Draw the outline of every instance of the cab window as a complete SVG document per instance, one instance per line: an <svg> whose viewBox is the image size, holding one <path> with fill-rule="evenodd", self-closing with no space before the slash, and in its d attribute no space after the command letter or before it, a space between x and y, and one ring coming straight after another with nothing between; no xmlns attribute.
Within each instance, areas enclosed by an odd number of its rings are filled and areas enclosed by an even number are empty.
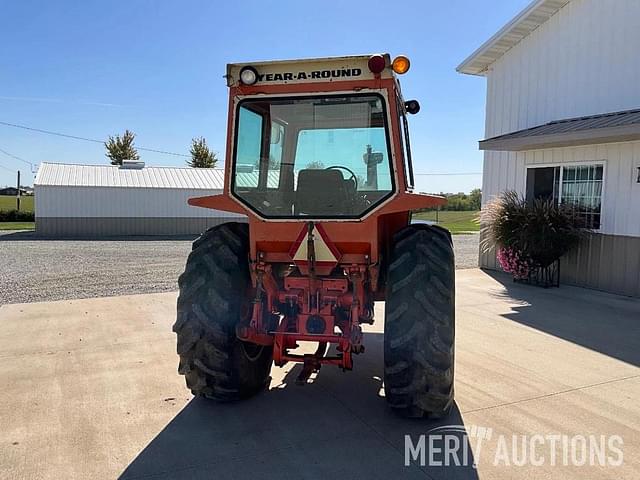
<svg viewBox="0 0 640 480"><path fill-rule="evenodd" d="M395 187L391 159L385 102L382 96L375 94L357 94L346 96L338 96L245 100L238 106L232 193L256 212L264 216L274 218L313 217L323 218L360 217L393 193Z"/></svg>

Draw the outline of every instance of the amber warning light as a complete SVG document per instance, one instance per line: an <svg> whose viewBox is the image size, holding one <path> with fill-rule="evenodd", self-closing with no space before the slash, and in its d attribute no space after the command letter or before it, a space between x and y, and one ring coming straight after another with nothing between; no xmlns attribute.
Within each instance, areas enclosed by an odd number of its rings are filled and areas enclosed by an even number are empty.
<svg viewBox="0 0 640 480"><path fill-rule="evenodd" d="M410 61L406 56L400 55L395 58L392 63L392 67L393 71L397 74L404 74L409 70L410 66Z"/></svg>

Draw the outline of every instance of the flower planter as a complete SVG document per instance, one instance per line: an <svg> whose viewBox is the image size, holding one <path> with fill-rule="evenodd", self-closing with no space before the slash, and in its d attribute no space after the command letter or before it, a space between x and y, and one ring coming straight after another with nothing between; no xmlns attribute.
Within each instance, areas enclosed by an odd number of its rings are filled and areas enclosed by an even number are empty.
<svg viewBox="0 0 640 480"><path fill-rule="evenodd" d="M542 287L542 288L559 287L560 281L560 261L557 260L546 267L533 267L525 278L513 278L514 282L532 285Z"/></svg>
<svg viewBox="0 0 640 480"><path fill-rule="evenodd" d="M481 232L481 248L486 253L492 248L497 248L497 259L503 271L512 274L514 282L528 284L546 288L559 286L560 272L560 258L579 244L586 234L584 218L575 204L557 204L555 200L542 198L526 199L513 191L507 191L485 205L481 214L482 227Z"/></svg>

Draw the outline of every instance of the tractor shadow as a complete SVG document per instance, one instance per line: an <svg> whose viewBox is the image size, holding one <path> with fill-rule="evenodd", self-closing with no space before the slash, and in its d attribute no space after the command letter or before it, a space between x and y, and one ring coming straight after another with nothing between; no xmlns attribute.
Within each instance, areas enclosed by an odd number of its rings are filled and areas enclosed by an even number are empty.
<svg viewBox="0 0 640 480"><path fill-rule="evenodd" d="M472 451L460 412L455 405L448 417L437 420L412 420L400 418L388 409L382 392L383 336L378 333L366 333L365 337L366 353L355 357L353 372L343 372L336 367L324 366L312 383L302 386L294 385L302 366L289 364L282 370L273 366L271 388L248 400L232 404L222 404L199 398L190 401L131 462L121 475L120 479L155 478L331 478L339 476L351 478L426 478L444 478L477 479ZM425 449L427 465L421 466L419 457L405 466L405 436L409 436L413 446L419 445L420 435L428 435L432 429L444 426L458 426L456 430L436 432L456 436L453 442L459 445L459 466L452 460L446 462L447 466L429 466L429 452ZM433 458L445 465L443 457L436 454Z"/></svg>
<svg viewBox="0 0 640 480"><path fill-rule="evenodd" d="M640 336L640 301L634 298L615 295L589 289L561 284L559 288L545 288L514 283L510 276L500 272L484 271L504 287L504 291L492 295L516 304L511 307L512 313L501 315L508 319L636 366L640 366L640 351L637 340Z"/></svg>

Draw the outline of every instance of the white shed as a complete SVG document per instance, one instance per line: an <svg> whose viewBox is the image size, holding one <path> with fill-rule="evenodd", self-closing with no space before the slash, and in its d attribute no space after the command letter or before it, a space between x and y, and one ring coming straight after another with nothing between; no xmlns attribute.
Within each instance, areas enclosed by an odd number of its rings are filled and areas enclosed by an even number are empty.
<svg viewBox="0 0 640 480"><path fill-rule="evenodd" d="M483 203L507 190L515 190L527 198L544 197L579 205L591 220L595 233L576 251L562 261L561 276L564 282L640 297L640 58L637 51L640 44L640 0L536 0L458 66L458 72L487 77L485 140L480 141L480 149L484 150ZM490 253L480 256L480 266L496 269L495 255Z"/></svg>
<svg viewBox="0 0 640 480"><path fill-rule="evenodd" d="M141 163L129 164L124 166L41 163L34 183L35 197L36 233L50 236L104 236L127 235L175 235L200 233L211 226L228 221L244 221L245 217L239 215L191 206L186 201L191 197L222 194L224 174L223 170L167 167L146 167Z"/></svg>

